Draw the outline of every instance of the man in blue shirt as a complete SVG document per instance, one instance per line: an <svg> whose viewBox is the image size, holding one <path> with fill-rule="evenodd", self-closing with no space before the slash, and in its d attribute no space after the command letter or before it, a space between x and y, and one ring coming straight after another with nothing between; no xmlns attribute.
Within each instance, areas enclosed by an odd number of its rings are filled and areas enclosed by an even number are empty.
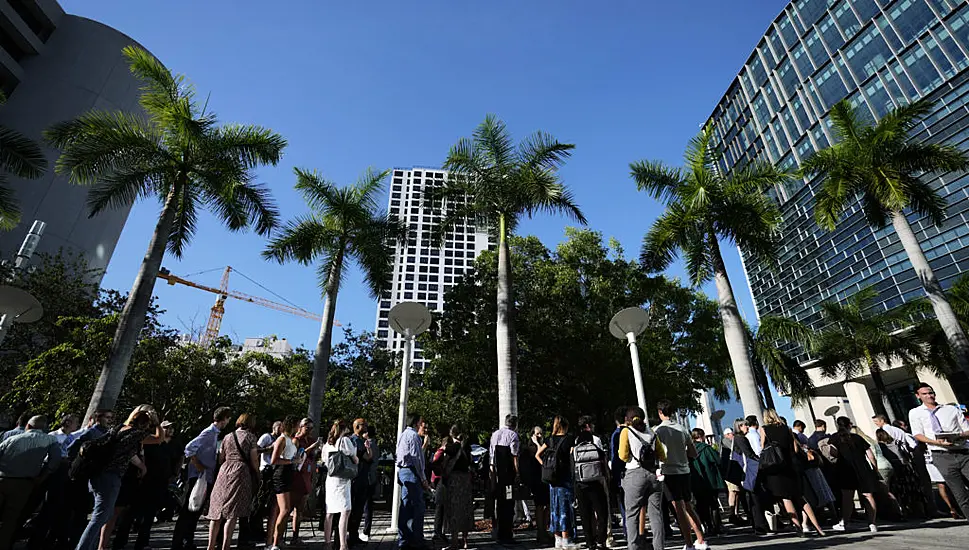
<svg viewBox="0 0 969 550"><path fill-rule="evenodd" d="M31 417L30 411L24 411L18 418L16 426L12 429L5 432L0 437L0 442L25 432L27 423Z"/></svg>
<svg viewBox="0 0 969 550"><path fill-rule="evenodd" d="M88 522L88 514L93 510L93 498L89 490L87 482L68 479L64 489L63 518L55 517L45 538L39 532L33 540L31 548L75 548ZM90 418L86 427L72 433L72 439L67 448L69 461L76 458L81 447L86 442L104 436L114 424L114 412L109 409L98 409Z"/></svg>
<svg viewBox="0 0 969 550"><path fill-rule="evenodd" d="M425 459L423 447L423 439L426 429L424 419L420 414L410 413L408 417L408 427L399 435L396 450L396 465L398 469L398 483L402 485L400 507L398 517L398 549L416 550L427 548L423 534L425 507L423 490L431 490L425 476Z"/></svg>
<svg viewBox="0 0 969 550"><path fill-rule="evenodd" d="M184 453L188 461L188 481L183 499L183 505L174 528L174 536L172 544L172 550L195 549L194 537L198 521L201 516L203 508L196 512L191 512L188 508L188 501L194 487L201 477L207 482L206 501L210 495L214 482L215 471L217 464L217 453L219 432L228 424L230 417L230 410L226 407L218 407L213 414L213 423L187 444Z"/></svg>

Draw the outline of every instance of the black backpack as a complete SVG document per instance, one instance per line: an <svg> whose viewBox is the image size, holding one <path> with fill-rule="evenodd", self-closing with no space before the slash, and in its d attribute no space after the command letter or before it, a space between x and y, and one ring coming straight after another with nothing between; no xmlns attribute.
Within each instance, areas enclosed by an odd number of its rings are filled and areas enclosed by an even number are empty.
<svg viewBox="0 0 969 550"><path fill-rule="evenodd" d="M559 440L554 446L550 446L544 451L542 467L542 482L552 485L556 485L568 478L569 464L569 452L561 452L561 447L565 440L565 436L559 436Z"/></svg>
<svg viewBox="0 0 969 550"><path fill-rule="evenodd" d="M117 447L117 441L118 427L102 436L82 443L79 447L78 453L69 467L69 476L72 480L85 482L105 470L109 463L114 458Z"/></svg>
<svg viewBox="0 0 969 550"><path fill-rule="evenodd" d="M624 429L628 429L629 434L637 439L641 444L638 456L632 456L638 462L641 467L648 471L652 471L656 469L658 465L655 446L656 438L655 436L652 443L648 443L640 437L635 430L624 427Z"/></svg>

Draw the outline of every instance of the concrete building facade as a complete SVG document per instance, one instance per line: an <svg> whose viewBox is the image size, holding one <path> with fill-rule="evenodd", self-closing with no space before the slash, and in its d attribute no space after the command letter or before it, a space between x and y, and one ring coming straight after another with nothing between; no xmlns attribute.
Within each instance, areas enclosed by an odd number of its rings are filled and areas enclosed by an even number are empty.
<svg viewBox="0 0 969 550"><path fill-rule="evenodd" d="M139 104L140 84L131 73L121 52L124 47L138 44L126 35L95 21L67 14L55 0L0 0L0 87L8 97L7 103L0 108L0 120L6 125L41 143L43 131L52 124L73 118L93 109L141 112ZM93 219L88 217L87 200L88 189L72 185L67 178L54 173L54 165L59 154L56 149L44 147L49 169L41 178L32 180L7 178L19 201L22 213L22 223L11 231L0 233L0 251L5 258L15 253L34 220L39 219L48 224L37 252L55 253L60 249L69 249L85 258L91 268L102 270L107 267L131 208L122 208L105 212Z"/></svg>
<svg viewBox="0 0 969 550"><path fill-rule="evenodd" d="M722 151L718 167L727 173L752 161L769 161L785 168L796 168L803 159L834 141L829 112L834 103L846 98L863 116L875 121L895 107L924 97L936 101L934 110L914 132L916 139L954 144L969 150L969 3L955 0L792 0L771 24L709 118ZM892 227L870 229L857 202L833 232L824 231L814 222L813 201L819 181L799 181L769 191L782 210L780 265L776 269L742 258L758 316L787 316L817 329L824 328L819 306L826 301L840 301L871 285L878 291L877 309L886 310L925 294ZM930 182L948 202L948 218L939 229L915 214L908 217L942 286L947 288L969 268L969 173L952 173L933 177ZM868 375L850 381L825 379L811 371L823 397L799 413L806 422L836 407L869 431L873 386ZM899 416L916 404L912 387L919 381L899 365L885 365L892 407ZM953 400L960 391L966 399L965 381L956 375L948 382L920 372L917 378L935 383L937 391ZM807 369L811 358L802 357Z"/></svg>
<svg viewBox="0 0 969 550"><path fill-rule="evenodd" d="M443 247L437 249L431 245L432 232L442 220L444 212L425 210L422 201L422 192L429 188L444 186L448 173L442 169L416 167L409 169L393 169L388 204L388 213L407 223L410 230L410 242L396 246L393 268L389 288L381 297L378 304L375 333L377 340L393 352L402 352L404 338L389 328L389 312L394 305L408 300L425 304L431 312L443 312L445 293L464 275L472 271L475 258L482 252L496 246L487 229L475 226L473 220L467 220L446 234ZM418 345L413 352L413 368L420 373L428 362Z"/></svg>

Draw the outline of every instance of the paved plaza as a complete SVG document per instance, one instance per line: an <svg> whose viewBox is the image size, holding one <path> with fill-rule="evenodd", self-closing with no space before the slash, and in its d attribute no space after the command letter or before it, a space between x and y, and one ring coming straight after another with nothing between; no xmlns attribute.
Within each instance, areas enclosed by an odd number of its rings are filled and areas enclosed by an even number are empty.
<svg viewBox="0 0 969 550"><path fill-rule="evenodd" d="M747 530L734 529L726 534L708 541L712 548L729 550L783 548L814 550L829 548L846 548L868 550L955 549L964 550L969 549L969 522L940 519L926 522L892 523L883 524L877 534L870 533L865 524L859 522L851 525L854 529L846 533L829 532L825 538L810 537L801 539L792 533L777 534L761 537L746 534ZM369 544L357 548L361 550L396 550L395 535L386 533L390 523L389 513L382 511L374 518L374 533ZM170 547L172 523L156 525L152 542L152 549L165 549ZM312 529L312 524L305 524L301 534L305 544L302 548L313 549L322 548L323 536L321 531ZM488 532L472 533L468 548L499 548ZM549 547L535 545L534 531L515 533L520 544L504 548L530 550ZM682 538L675 534L668 538L666 548L676 550L683 548ZM204 549L207 535L207 525L203 531L201 521L196 540L200 549ZM424 535L429 536L432 532L432 516L428 516ZM435 542L434 548L440 550L447 545ZM626 548L624 544L617 544L616 549Z"/></svg>

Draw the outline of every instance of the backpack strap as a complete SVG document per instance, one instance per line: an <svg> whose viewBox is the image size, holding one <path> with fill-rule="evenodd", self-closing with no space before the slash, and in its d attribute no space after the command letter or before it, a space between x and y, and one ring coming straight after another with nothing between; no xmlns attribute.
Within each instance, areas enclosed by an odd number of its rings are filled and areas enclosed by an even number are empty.
<svg viewBox="0 0 969 550"><path fill-rule="evenodd" d="M628 426L621 427L628 430L630 434L634 436L643 446L648 446L649 444L637 434L635 430L633 430ZM637 455L630 452L633 458L642 466L642 463L640 459Z"/></svg>

